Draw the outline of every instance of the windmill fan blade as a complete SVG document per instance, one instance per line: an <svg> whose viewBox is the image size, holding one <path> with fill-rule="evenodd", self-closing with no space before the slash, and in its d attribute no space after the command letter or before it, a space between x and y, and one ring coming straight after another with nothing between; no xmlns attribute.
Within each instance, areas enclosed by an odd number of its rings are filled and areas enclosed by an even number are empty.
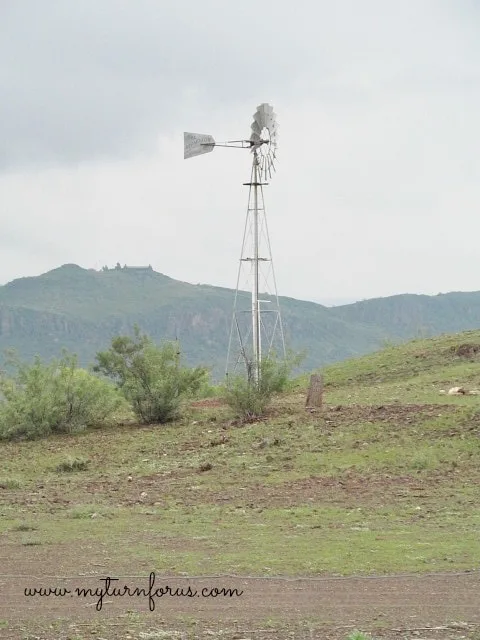
<svg viewBox="0 0 480 640"><path fill-rule="evenodd" d="M261 125L258 121L254 120L253 124L252 122L252 127L251 127L253 132L258 134L260 136L262 130L262 126Z"/></svg>
<svg viewBox="0 0 480 640"><path fill-rule="evenodd" d="M268 114L269 115L273 113L273 107L271 106L267 103L262 103L257 109L257 111L262 113L266 115Z"/></svg>
<svg viewBox="0 0 480 640"><path fill-rule="evenodd" d="M274 120L271 115L272 114L264 114L263 120L265 124L265 126L272 127L274 124Z"/></svg>
<svg viewBox="0 0 480 640"><path fill-rule="evenodd" d="M265 121L264 117L260 114L257 113L254 118L254 123L253 121L252 127L256 127L260 133L262 130L265 126Z"/></svg>
<svg viewBox="0 0 480 640"><path fill-rule="evenodd" d="M273 111L272 113L264 110L262 111L258 111L255 115L254 119L263 127L268 127L273 126L274 122Z"/></svg>

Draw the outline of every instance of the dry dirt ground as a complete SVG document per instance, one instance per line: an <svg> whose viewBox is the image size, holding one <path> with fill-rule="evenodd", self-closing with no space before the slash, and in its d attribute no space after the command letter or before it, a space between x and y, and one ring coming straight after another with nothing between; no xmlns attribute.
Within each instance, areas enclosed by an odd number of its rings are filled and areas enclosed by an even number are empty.
<svg viewBox="0 0 480 640"><path fill-rule="evenodd" d="M21 638L22 629L32 629L31 637L52 638L75 637L68 628L90 630L90 637L149 637L148 632L136 631L134 620L121 619L127 611L143 613L142 617L148 628L181 631L185 626L185 617L198 621L200 637L215 634L221 629L233 637L291 637L292 633L300 637L321 637L328 630L331 637L342 637L349 629L362 628L387 637L411 633L425 637L458 637L471 635L477 624L480 629L480 582L478 574L444 576L330 579L314 580L273 580L237 578L207 579L165 579L157 576L155 588L168 584L172 589L189 586L199 591L202 587L234 588L244 593L235 599L167 596L154 598L155 610L150 613L148 597L127 598L105 596L101 612L96 610L97 597L83 598L68 594L64 597L24 597L23 588L43 585L65 587L74 592L75 587L99 588L99 580L86 577L55 580L55 584L29 578L2 578L2 601L0 609L2 618L11 622L2 637ZM130 588L145 587L149 582L146 578L123 578ZM305 620L312 620L308 632L300 628ZM63 624L49 629L50 624L56 620L64 620Z"/></svg>
<svg viewBox="0 0 480 640"><path fill-rule="evenodd" d="M98 606L106 582L92 573L66 575L57 571L60 550L53 551L24 547L17 553L11 549L9 556L1 555L0 596L0 638L38 640L122 639L215 638L231 639L262 638L345 638L353 629L360 629L380 638L480 638L480 572L473 572L416 576L292 578L287 579L234 577L184 578L157 575L153 577L124 575L112 586L144 589L146 593L133 596L105 594ZM25 596L25 588L63 588L69 591L63 596ZM202 597L202 588L235 589L242 594L231 597ZM196 595L162 595L160 589L168 586L173 590L191 588ZM90 588L93 592L85 597L76 593L77 588ZM61 552L75 554L75 550L64 547ZM75 560L72 554L69 565L73 567Z"/></svg>

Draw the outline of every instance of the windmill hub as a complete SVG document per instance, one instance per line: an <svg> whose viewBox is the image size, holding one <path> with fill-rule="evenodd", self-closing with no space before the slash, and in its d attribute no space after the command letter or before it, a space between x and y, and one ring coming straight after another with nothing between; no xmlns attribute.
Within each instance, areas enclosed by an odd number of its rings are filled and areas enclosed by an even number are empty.
<svg viewBox="0 0 480 640"><path fill-rule="evenodd" d="M261 134L261 139L258 144L258 149L260 153L264 156L269 154L270 152L270 136L268 130L265 129Z"/></svg>

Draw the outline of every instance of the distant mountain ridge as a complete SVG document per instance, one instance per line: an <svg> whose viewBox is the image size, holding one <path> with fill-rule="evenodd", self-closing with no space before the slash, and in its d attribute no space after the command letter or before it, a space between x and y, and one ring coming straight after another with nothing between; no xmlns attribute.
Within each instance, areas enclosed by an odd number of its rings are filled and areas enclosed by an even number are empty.
<svg viewBox="0 0 480 640"><path fill-rule="evenodd" d="M72 264L67 264L41 275L17 279L0 287L0 349L15 347L23 358L30 359L36 354L46 357L59 355L63 346L77 354L83 366L92 363L96 352L107 347L112 337L120 333L130 333L135 323L155 340L179 338L187 361L192 364L204 364L212 367L217 377L221 377L226 357L234 291L229 289L207 285L195 285L175 280L148 267L140 269L115 269L97 271ZM480 328L480 292L462 293L457 292L435 296L402 295L363 301L352 304L328 308L319 304L284 297L280 300L287 341L294 350L307 350L308 354L303 366L307 370L354 356L368 353L381 347L385 340L400 341L419 336L428 336Z"/></svg>
<svg viewBox="0 0 480 640"><path fill-rule="evenodd" d="M406 340L415 337L431 337L444 333L455 333L480 327L480 291L475 292L453 292L432 296L417 294L402 294L389 297L366 300L334 308L336 316L350 322L360 322L370 326L377 326L389 331L391 337Z"/></svg>

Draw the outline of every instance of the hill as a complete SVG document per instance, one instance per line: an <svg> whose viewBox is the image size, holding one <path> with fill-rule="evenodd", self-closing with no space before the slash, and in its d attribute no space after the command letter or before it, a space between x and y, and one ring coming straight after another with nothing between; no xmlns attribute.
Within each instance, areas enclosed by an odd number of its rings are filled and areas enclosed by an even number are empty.
<svg viewBox="0 0 480 640"><path fill-rule="evenodd" d="M107 346L112 336L121 333L130 333L135 323L156 340L179 338L188 361L193 364L213 365L217 374L221 376L226 358L234 292L224 288L180 282L151 270L125 270L93 271L69 264L39 276L18 279L0 288L0 348L15 347L27 359L38 353L50 357L64 347L77 352L83 365L92 362L95 352ZM305 366L311 369L323 363L370 351L378 346L381 340L378 329L356 325L335 316L325 306L282 297L281 302L287 340L297 350L308 348L309 354ZM249 293L240 296L249 299Z"/></svg>
<svg viewBox="0 0 480 640"><path fill-rule="evenodd" d="M130 333L135 323L156 340L179 338L188 363L212 366L217 378L222 376L227 350L234 291L225 288L181 282L150 269L113 269L105 271L88 270L73 264L67 264L39 276L20 278L0 287L0 350L14 346L25 359L38 354L45 357L57 356L63 347L77 353L83 366L91 363L97 351L108 346L111 337L120 333ZM311 370L323 365L375 351L387 340L401 341L420 335L432 335L480 327L480 292L426 296L404 295L372 300L331 308L318 304L285 297L280 298L287 342L296 351L306 350L308 355L303 365L304 370ZM249 293L242 293L245 300L248 306Z"/></svg>
<svg viewBox="0 0 480 640"><path fill-rule="evenodd" d="M430 337L444 333L452 333L459 332L480 327L480 292L452 292L433 296L410 294L397 295L389 297L366 300L352 304L335 307L334 312L337 317L352 323L361 323L371 327L381 327L389 332L391 337L404 340L417 336Z"/></svg>

